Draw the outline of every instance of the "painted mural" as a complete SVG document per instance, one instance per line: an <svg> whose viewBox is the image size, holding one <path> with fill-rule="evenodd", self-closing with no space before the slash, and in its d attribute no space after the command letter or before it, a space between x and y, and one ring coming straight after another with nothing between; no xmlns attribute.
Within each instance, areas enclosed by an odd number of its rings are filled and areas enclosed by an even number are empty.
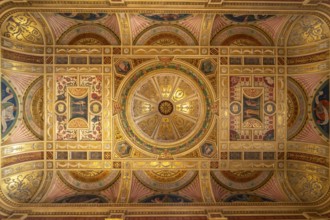
<svg viewBox="0 0 330 220"><path fill-rule="evenodd" d="M106 13L58 13L58 15L60 15L64 17L80 21L93 21L98 20L103 18L108 14Z"/></svg>
<svg viewBox="0 0 330 220"><path fill-rule="evenodd" d="M159 213L171 212L179 216L192 213L212 217L210 210L222 203L226 204L225 210L254 213L263 212L248 208L258 204L279 212L276 208L283 205L301 206L305 202L315 201L329 194L329 148L324 136L329 137L329 80L325 81L326 70L317 83L310 82L314 74L296 74L304 83L290 81L295 76L286 70L297 67L286 62L290 55L300 62L316 61L305 70L312 71L314 67L328 68L318 64L329 58L328 45L315 43L315 50L322 46L324 59L315 61L310 50L307 57L300 58L293 53L309 47L285 47L277 42L287 42L285 28L291 29L300 15L224 14L235 13L232 9L207 13L216 1L209 1L209 9L184 9L186 14L179 14L179 9L164 9L164 14L153 13L152 9L120 10L114 14L97 13L101 11L112 13L110 9L80 9L52 9L27 13L29 17L48 28L51 35L41 28L44 39L53 38L51 43L46 42L41 45L31 45L33 39L29 34L38 24L30 22L31 29L26 31L17 27L25 28L24 18L10 13L1 30L7 33L0 40L3 51L15 51L15 60L0 55L2 72L1 91L2 110L1 179L0 202L20 202L18 209L28 206L48 215L60 212L76 215L74 207L80 207L81 214L103 216L124 213L127 218L133 213L150 214L150 207L162 207ZM287 141L286 137L305 135L304 130L309 124L314 140L307 136L308 143L297 140ZM305 32L318 32L319 28L307 27L311 23L306 20ZM19 33L9 32L6 27L18 28ZM33 136L33 141L26 141L23 136ZM318 166L317 174L310 169L314 165ZM311 175L293 175L299 173L314 173ZM194 205L205 207L194 211ZM109 5L122 4L111 0ZM54 207L68 207L64 211ZM213 40L218 46L209 46Z"/></svg>
<svg viewBox="0 0 330 220"><path fill-rule="evenodd" d="M127 142L121 142L117 143L116 147L116 151L119 156L122 157L126 157L130 155L132 148Z"/></svg>
<svg viewBox="0 0 330 220"><path fill-rule="evenodd" d="M81 140L98 141L102 139L101 128L102 120L100 115L102 107L102 77L97 75L83 75L79 76L72 75L68 76L58 76L57 79L56 96L57 98L55 102L56 121L57 135L57 140L67 140L74 141Z"/></svg>
<svg viewBox="0 0 330 220"><path fill-rule="evenodd" d="M144 199L139 203L187 203L192 202L192 201L188 199L178 195L170 194L158 194L160 195L155 195Z"/></svg>
<svg viewBox="0 0 330 220"><path fill-rule="evenodd" d="M216 150L215 146L213 145L215 144L209 143L205 143L200 147L201 153L202 155L206 157L211 157L215 154Z"/></svg>
<svg viewBox="0 0 330 220"><path fill-rule="evenodd" d="M123 60L121 60L117 62L115 66L116 70L118 74L127 75L128 73L131 69L131 65L129 61Z"/></svg>
<svg viewBox="0 0 330 220"><path fill-rule="evenodd" d="M274 77L268 76L269 77L259 76L231 76L230 79L230 129L230 140L234 141L243 140L266 141L270 141L275 140L275 135L274 131L275 127L275 114L276 110L275 99L275 86Z"/></svg>
<svg viewBox="0 0 330 220"><path fill-rule="evenodd" d="M245 122L251 119L252 120L254 119L258 121L261 121L261 113L260 109L261 105L261 97L253 98L248 97L245 95L243 95L243 122Z"/></svg>
<svg viewBox="0 0 330 220"><path fill-rule="evenodd" d="M274 201L268 198L257 195L247 194L235 194L225 199L225 202L272 202Z"/></svg>
<svg viewBox="0 0 330 220"><path fill-rule="evenodd" d="M312 112L313 118L318 128L322 133L322 134L328 138L329 138L329 122L330 112L329 105L330 107L329 98L329 80L326 80L317 91L313 99L312 108Z"/></svg>
<svg viewBox="0 0 330 220"><path fill-rule="evenodd" d="M238 15L234 14L224 14L225 18L226 18L231 21L240 23L247 22L253 22L265 20L274 16L275 15L269 15L251 14Z"/></svg>
<svg viewBox="0 0 330 220"><path fill-rule="evenodd" d="M206 75L209 75L214 73L216 69L216 65L210 60L205 60L201 62L201 66L200 68L202 72Z"/></svg>
<svg viewBox="0 0 330 220"><path fill-rule="evenodd" d="M11 131L17 120L18 116L19 108L17 95L13 89L8 83L5 79L2 78L1 81L1 135L3 139L10 131Z"/></svg>
<svg viewBox="0 0 330 220"><path fill-rule="evenodd" d="M192 15L190 14L140 14L143 16L149 19L156 21L176 21L187 18L188 17Z"/></svg>
<svg viewBox="0 0 330 220"><path fill-rule="evenodd" d="M69 96L69 108L70 110L69 115L68 128L88 128L88 106L87 108L88 100L88 88L68 88Z"/></svg>
<svg viewBox="0 0 330 220"><path fill-rule="evenodd" d="M109 202L103 197L98 195L89 194L86 194L82 195L76 195L63 198L62 198L58 200L54 201L54 203L105 203Z"/></svg>

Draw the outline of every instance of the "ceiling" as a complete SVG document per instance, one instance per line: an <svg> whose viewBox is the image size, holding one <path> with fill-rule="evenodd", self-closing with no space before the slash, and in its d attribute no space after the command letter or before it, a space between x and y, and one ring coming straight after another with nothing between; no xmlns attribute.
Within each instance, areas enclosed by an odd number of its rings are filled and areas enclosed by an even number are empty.
<svg viewBox="0 0 330 220"><path fill-rule="evenodd" d="M1 169L0 218L7 219L178 219L227 219L231 220L266 219L330 219L329 192L329 140L330 2L318 0L262 1L197 0L183 1L141 1L131 0L85 1L18 0L0 2L1 44Z"/></svg>

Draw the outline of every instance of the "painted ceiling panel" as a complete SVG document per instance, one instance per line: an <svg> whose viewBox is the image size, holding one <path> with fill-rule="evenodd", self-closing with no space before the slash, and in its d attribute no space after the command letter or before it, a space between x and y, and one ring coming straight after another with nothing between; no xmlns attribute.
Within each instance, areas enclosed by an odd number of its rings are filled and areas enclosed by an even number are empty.
<svg viewBox="0 0 330 220"><path fill-rule="evenodd" d="M330 49L329 14L319 13L319 1L292 1L286 4L279 1L254 2L212 1L179 1L175 8L172 2L154 2L168 7L154 9L148 1L134 8L133 1L111 1L93 5L87 2L64 8L49 3L49 9L41 7L42 2L29 1L33 7L22 5L14 13L2 14L1 33L1 149L0 153L1 175L0 213L12 219L15 213L29 219L54 216L97 216L114 219L170 218L183 219L190 215L192 219L239 219L245 215L261 217L265 214L283 219L300 219L303 215L308 217L311 209L320 217L329 209L329 99ZM251 7L254 3L255 9L241 11L232 5ZM14 8L20 3L7 3ZM203 10L195 7L203 3ZM98 8L107 4L112 8ZM276 10L267 4L277 5ZM298 5L304 8L304 16Z"/></svg>

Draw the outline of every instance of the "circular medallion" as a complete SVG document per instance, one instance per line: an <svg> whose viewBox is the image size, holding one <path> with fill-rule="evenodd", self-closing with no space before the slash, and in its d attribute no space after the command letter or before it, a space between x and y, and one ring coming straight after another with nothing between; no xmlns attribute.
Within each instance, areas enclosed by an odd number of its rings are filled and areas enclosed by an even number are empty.
<svg viewBox="0 0 330 220"><path fill-rule="evenodd" d="M271 102L267 102L266 104L265 102L264 108L264 112L269 115L270 115L274 114L276 110L276 106L275 103Z"/></svg>
<svg viewBox="0 0 330 220"><path fill-rule="evenodd" d="M164 100L160 102L158 106L158 110L160 114L165 115L170 115L173 111L173 105L170 101Z"/></svg>
<svg viewBox="0 0 330 220"><path fill-rule="evenodd" d="M235 114L240 114L241 110L241 104L238 102L234 102L230 104L230 111L231 113L237 115Z"/></svg>
<svg viewBox="0 0 330 220"><path fill-rule="evenodd" d="M121 97L123 110L120 115L121 119L120 121L123 129L133 144L151 153L159 154L166 150L167 153L176 154L183 152L198 144L207 133L213 118L211 111L207 111L211 106L212 97L209 93L209 88L199 76L190 70L182 67L178 69L177 65L162 66L162 63L156 66L148 67L133 74L124 86Z"/></svg>
<svg viewBox="0 0 330 220"><path fill-rule="evenodd" d="M90 111L94 114L99 114L101 112L102 108L102 107L101 103L97 102L92 102L90 105Z"/></svg>
<svg viewBox="0 0 330 220"><path fill-rule="evenodd" d="M128 118L131 125L140 136L149 142L156 144L162 143L163 148L167 147L192 135L197 127L201 124L201 119L205 113L203 103L203 99L196 84L190 79L183 75L168 72L153 74L144 78L140 82L133 86L129 102L130 106L128 110Z"/></svg>
<svg viewBox="0 0 330 220"><path fill-rule="evenodd" d="M55 110L57 114L64 114L66 112L67 106L66 108L66 103L62 101L58 102L55 104Z"/></svg>
<svg viewBox="0 0 330 220"><path fill-rule="evenodd" d="M42 139L43 135L44 110L43 109L43 79L44 78L40 77L32 83L32 84L28 89L24 97L24 120L27 125L32 132L39 138Z"/></svg>

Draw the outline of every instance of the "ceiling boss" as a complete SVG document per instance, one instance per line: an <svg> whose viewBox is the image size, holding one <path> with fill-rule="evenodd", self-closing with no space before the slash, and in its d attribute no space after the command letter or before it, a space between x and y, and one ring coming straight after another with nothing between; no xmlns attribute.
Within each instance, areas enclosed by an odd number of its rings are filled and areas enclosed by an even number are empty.
<svg viewBox="0 0 330 220"><path fill-rule="evenodd" d="M198 146L207 134L212 123L213 117L211 107L213 99L210 90L210 88L205 79L196 71L174 63L166 65L159 63L133 72L126 81L121 92L122 110L120 117L121 126L131 143L141 149L154 154L160 154L164 153L173 155L182 153L188 150Z"/></svg>

